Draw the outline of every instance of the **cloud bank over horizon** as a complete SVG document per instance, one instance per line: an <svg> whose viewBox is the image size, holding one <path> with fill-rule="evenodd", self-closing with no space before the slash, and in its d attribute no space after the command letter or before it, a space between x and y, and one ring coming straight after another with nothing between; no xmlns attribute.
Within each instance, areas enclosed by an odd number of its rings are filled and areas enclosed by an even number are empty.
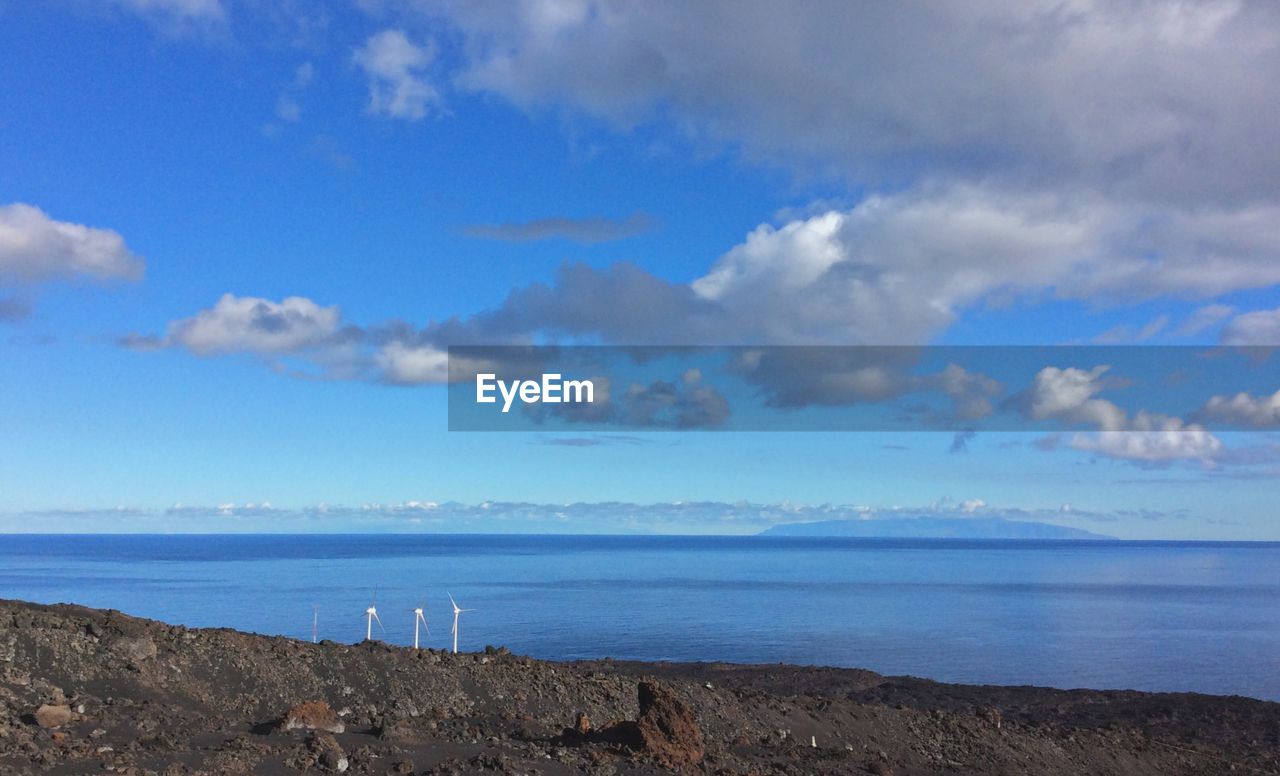
<svg viewBox="0 0 1280 776"><path fill-rule="evenodd" d="M299 508L275 507L270 501L200 506L177 504L166 509L119 507L108 509L63 509L0 513L0 532L31 533L73 533L77 531L111 533L198 533L207 531L256 533L373 531L382 532L558 534L625 534L754 535L775 526L832 521L860 522L919 520L1031 522L1094 530L1130 517L1153 523L1188 519L1186 511L1122 510L1111 512L1082 509L1069 504L1036 508L994 506L981 499L941 499L916 507L896 506L688 501L650 503L604 502L543 503L488 501L471 504L414 500L402 502L364 504L356 507L321 504ZM52 530L42 524L45 520L58 522Z"/></svg>

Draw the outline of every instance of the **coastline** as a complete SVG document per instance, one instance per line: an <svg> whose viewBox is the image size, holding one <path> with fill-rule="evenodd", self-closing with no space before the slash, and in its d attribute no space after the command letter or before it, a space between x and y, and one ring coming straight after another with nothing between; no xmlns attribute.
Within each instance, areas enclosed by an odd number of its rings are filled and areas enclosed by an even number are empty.
<svg viewBox="0 0 1280 776"><path fill-rule="evenodd" d="M551 662L516 656L498 648L460 655L381 644L318 644L220 629L191 629L83 607L0 601L0 769L15 774L102 771L139 774L254 773L661 773L673 770L703 773L1066 773L1187 774L1240 769L1273 772L1280 763L1280 704L1234 696L962 685L841 668L707 663L638 663L608 660ZM342 732L279 728L286 711L308 701L321 701L337 715Z"/></svg>

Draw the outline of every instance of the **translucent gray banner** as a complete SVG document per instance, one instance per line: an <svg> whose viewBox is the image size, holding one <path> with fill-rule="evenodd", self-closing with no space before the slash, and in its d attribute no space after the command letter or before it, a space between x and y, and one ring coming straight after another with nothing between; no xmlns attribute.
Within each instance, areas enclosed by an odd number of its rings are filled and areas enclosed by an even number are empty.
<svg viewBox="0 0 1280 776"><path fill-rule="evenodd" d="M1280 429L1280 367L1271 348L1090 346L912 347L829 346L735 347L469 346L448 349L448 422L452 431L1085 431L1106 433L1201 434L1214 430L1257 431Z"/></svg>

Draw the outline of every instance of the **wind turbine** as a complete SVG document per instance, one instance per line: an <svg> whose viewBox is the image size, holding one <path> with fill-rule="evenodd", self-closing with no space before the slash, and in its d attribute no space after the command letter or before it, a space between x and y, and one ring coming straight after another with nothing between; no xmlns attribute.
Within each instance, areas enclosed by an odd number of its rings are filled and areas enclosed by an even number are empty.
<svg viewBox="0 0 1280 776"><path fill-rule="evenodd" d="M385 631L376 610L376 589L375 587L370 606L367 608L365 613L367 621L366 641L372 640L372 625L374 621L377 621L381 630Z"/></svg>
<svg viewBox="0 0 1280 776"><path fill-rule="evenodd" d="M414 623L414 648L419 649L419 623L425 631L427 635L430 636L429 627L424 612L424 604L412 610L415 616Z"/></svg>
<svg viewBox="0 0 1280 776"><path fill-rule="evenodd" d="M313 604L313 615L312 638L313 643L318 643L318 605Z"/></svg>
<svg viewBox="0 0 1280 776"><path fill-rule="evenodd" d="M452 631L453 639L453 653L457 654L458 650L459 616L462 612L475 611L472 609L463 609L458 606L450 593L449 598L451 602L454 616Z"/></svg>

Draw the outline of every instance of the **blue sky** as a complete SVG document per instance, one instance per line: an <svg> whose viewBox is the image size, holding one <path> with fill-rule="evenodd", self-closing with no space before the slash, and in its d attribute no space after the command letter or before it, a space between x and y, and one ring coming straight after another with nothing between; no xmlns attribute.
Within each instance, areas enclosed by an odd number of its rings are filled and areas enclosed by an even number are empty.
<svg viewBox="0 0 1280 776"><path fill-rule="evenodd" d="M954 453L951 433L448 433L439 363L447 345L553 341L613 344L1262 345L1280 343L1280 99L1280 18L1269 3L982 3L972 9L909 2L875 15L845 4L646 6L550 0L502 5L371 0L272 4L234 0L69 0L35 4L0 1L0 469L0 530L268 530L322 523L325 530L395 526L407 503L710 501L901 508L929 514L1030 516L1125 537L1275 539L1277 385L1222 390L1218 409L1240 431L1203 431L1192 416L1139 419L1160 408L1088 376L1100 363L1045 363L1070 378L1041 386L1078 389L1054 417L1085 423L1081 438L1048 445L1042 433L981 433ZM660 530L756 530L756 523L719 523L691 515ZM1102 404L1114 400L1126 418L1114 426ZM600 531L624 527L600 508Z"/></svg>

